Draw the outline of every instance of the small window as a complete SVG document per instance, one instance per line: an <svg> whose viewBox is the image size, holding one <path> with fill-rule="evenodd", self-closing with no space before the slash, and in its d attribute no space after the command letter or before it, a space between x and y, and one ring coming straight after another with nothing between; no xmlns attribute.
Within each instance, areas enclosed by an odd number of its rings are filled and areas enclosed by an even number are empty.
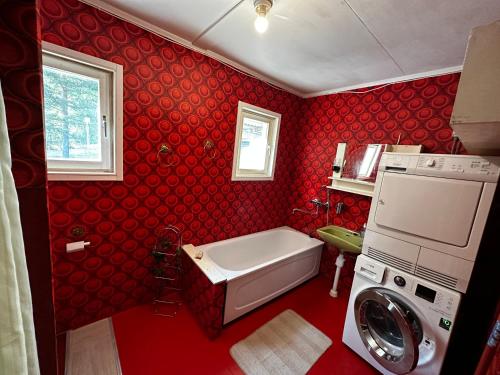
<svg viewBox="0 0 500 375"><path fill-rule="evenodd" d="M49 180L123 180L122 143L123 70L120 65L55 45L44 42L43 47L44 126L45 132L45 145Z"/></svg>
<svg viewBox="0 0 500 375"><path fill-rule="evenodd" d="M278 141L279 129L281 115L277 113L239 101L238 112L234 155L232 180L273 180Z"/></svg>

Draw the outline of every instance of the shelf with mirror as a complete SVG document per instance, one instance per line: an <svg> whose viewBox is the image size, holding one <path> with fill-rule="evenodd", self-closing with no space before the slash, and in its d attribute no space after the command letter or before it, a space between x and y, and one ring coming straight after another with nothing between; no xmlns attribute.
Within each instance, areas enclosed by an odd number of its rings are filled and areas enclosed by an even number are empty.
<svg viewBox="0 0 500 375"><path fill-rule="evenodd" d="M372 197L379 163L383 152L416 153L421 153L422 145L400 145L378 144L353 144L339 143L337 147L337 151L333 167L333 175L330 177L331 183L328 188Z"/></svg>

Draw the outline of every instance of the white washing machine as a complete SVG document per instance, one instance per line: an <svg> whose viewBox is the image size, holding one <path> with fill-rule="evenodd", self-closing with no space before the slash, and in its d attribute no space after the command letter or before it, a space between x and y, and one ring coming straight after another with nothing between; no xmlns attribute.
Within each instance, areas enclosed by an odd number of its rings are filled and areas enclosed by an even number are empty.
<svg viewBox="0 0 500 375"><path fill-rule="evenodd" d="M357 260L355 268L355 275L352 287L343 334L343 342L383 374L394 374L435 375L439 374L443 362L461 298L460 293L448 289L364 256L360 255Z"/></svg>

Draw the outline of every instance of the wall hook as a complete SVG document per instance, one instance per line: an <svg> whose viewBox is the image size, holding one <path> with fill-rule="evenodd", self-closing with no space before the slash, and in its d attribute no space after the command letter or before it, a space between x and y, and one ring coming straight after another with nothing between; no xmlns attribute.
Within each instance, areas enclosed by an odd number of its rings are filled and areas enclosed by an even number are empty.
<svg viewBox="0 0 500 375"><path fill-rule="evenodd" d="M215 149L215 145L213 141L211 140L206 140L204 144L204 151L210 159L214 160L217 156L217 150Z"/></svg>
<svg viewBox="0 0 500 375"><path fill-rule="evenodd" d="M80 226L76 226L72 228L71 231L72 236L75 237L75 238L84 236L85 232L84 228Z"/></svg>
<svg viewBox="0 0 500 375"><path fill-rule="evenodd" d="M161 168L162 167L170 167L175 165L174 156L173 150L166 144L161 144L157 153L156 158L157 156L157 161ZM161 160L163 159L164 161Z"/></svg>

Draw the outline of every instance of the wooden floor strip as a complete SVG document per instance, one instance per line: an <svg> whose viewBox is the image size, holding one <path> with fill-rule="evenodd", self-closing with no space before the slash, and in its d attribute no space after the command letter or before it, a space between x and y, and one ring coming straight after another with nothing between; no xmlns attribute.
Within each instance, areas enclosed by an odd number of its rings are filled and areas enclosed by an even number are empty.
<svg viewBox="0 0 500 375"><path fill-rule="evenodd" d="M121 370L118 353L116 345L112 321L108 318L68 332L67 337L66 364L65 375L121 375Z"/></svg>

